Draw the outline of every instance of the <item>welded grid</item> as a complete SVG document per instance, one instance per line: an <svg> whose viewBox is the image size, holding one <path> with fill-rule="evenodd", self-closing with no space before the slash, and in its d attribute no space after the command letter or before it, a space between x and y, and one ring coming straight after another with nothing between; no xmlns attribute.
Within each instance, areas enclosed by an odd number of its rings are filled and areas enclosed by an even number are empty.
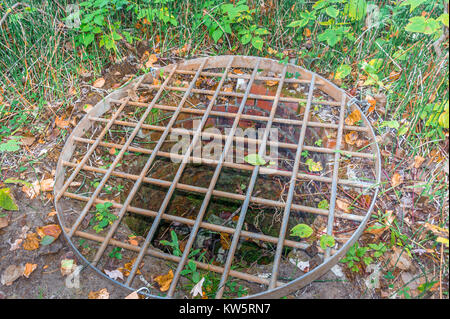
<svg viewBox="0 0 450 319"><path fill-rule="evenodd" d="M120 150L113 163L107 170L86 165L85 157L78 165L64 160L63 165L76 168L70 177L75 176L81 169L104 174L102 181L90 198L77 195L66 191L73 178L69 178L56 198L64 196L86 202L86 206L69 232L70 237L74 235L98 241L102 244L92 263L95 266L103 254L108 244L140 252L126 283L130 287L143 256L147 253L153 256L178 262L178 267L167 296L173 296L181 270L185 263L197 231L200 227L232 234L233 241L225 267L208 265L197 262L199 268L212 270L223 274L217 297L222 296L225 281L229 275L234 277L267 285L271 288L284 284L276 281L277 272L275 268L279 261L279 250L284 246L305 248L304 244L285 239L285 226L278 238L242 230L242 225L249 202L270 206L284 208L287 219L291 210L328 216L328 224L332 226L334 217L338 217L361 222L364 216L334 212L334 204L327 210L293 204L291 194L287 202L276 201L252 196L252 187L248 188L246 196L215 190L215 178L208 189L178 183L184 167L180 167L174 180L170 182L151 178L145 176L150 165L156 156L170 157L175 155L158 150L168 133L176 130L172 126L180 112L200 114L205 122L209 115L234 118L234 128L241 119L260 120L268 123L266 130L272 123L287 123L295 125L301 125L303 138L306 127L338 128L338 136L342 137L342 130L369 131L366 127L344 125L342 118L338 125L318 122L308 122L310 104L312 104L315 74L310 80L285 79L285 67L281 78L265 77L257 77L259 59L254 67L252 75L243 75L227 74L231 78L242 78L251 81L245 93L226 92L220 91L221 85L214 91L193 88L196 80L200 75L221 76L224 80L232 63L232 58L224 73L206 72L201 71L207 62L206 58L196 72L177 70L176 66L172 68L170 74L162 85L141 85L147 88L158 89L158 93L151 102L145 114L138 123L116 120L125 105L145 106L138 102L133 102L128 98L124 101L110 100L121 104L119 108L111 119L90 116L91 121L107 123L106 130L113 124L134 127L133 132L124 145L101 142L102 134L95 140L74 137L74 142L90 144L92 149L98 146L115 147ZM106 237L93 235L78 231L77 228L93 204L104 202L97 197L109 176L118 176L135 181L135 186L123 205L114 203L115 207L120 209L119 218L111 227ZM277 253L271 280L263 279L252 275L231 270L231 264L235 253L234 249L240 237L253 238L277 244ZM194 226L183 257L170 256L148 248L161 219L171 220ZM144 243L140 248L117 242L112 237L126 211L156 217ZM236 228L220 226L205 222L201 219L212 195L226 198L243 200L244 204L241 210L240 219ZM179 189L206 194L201 211L196 220L165 214L165 210L175 189ZM170 188L158 212L133 207L129 205L137 189L142 182ZM127 150L149 154L150 158L140 175L126 174L114 169ZM338 179L335 171L332 178L298 173L298 160L292 172L277 170L275 174L292 177L290 190L294 188L296 178L320 181L330 183L335 187L339 184L364 188L371 187L370 183L359 182ZM279 101L292 102L306 102L308 111L304 115L303 120L294 120L275 118L275 110ZM140 128L145 128L164 132L158 144L153 150L129 146ZM242 114L247 98L273 101L273 111L269 117ZM230 163L223 161L228 150L226 145L220 160L200 159L203 163L216 166L216 180L223 166L253 171L253 186L259 171L263 173L266 168L257 166ZM310 90L307 100L279 96L284 81L291 82L310 83ZM241 111L235 114L210 110L219 95L241 97ZM152 108L175 110L169 125L164 127L144 124L146 116ZM182 106L190 93L214 94L209 110L190 109ZM273 80L280 82L275 96L258 95L249 93L254 79ZM184 91L183 99L177 107L155 104L163 90ZM298 154L302 149L330 154L334 152L338 162L340 151L339 146L334 149L306 146L301 137L298 144L280 143L280 147L296 149ZM195 75L188 88L171 87L166 85L174 73ZM341 117L345 110L344 97L343 102L325 101L314 101L315 104L341 106ZM343 151L342 153L352 156L370 159L374 159L374 154ZM265 150L265 144L270 145L266 136L261 140L246 139L260 144L260 151ZM236 138L233 134L219 136L230 146ZM199 128L198 132L191 132L195 140L206 135ZM180 156L184 159L195 159L190 155L190 151ZM339 165L335 165L333 170L337 171ZM139 81L135 88L139 87Z"/></svg>

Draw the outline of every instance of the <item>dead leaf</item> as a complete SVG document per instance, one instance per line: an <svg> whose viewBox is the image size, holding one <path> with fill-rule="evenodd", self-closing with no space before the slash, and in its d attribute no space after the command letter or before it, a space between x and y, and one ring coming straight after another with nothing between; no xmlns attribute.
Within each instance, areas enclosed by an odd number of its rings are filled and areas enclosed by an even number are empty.
<svg viewBox="0 0 450 319"><path fill-rule="evenodd" d="M104 288L98 291L93 291L89 292L88 297L88 299L109 299L109 293L106 288Z"/></svg>
<svg viewBox="0 0 450 319"><path fill-rule="evenodd" d="M75 270L77 265L73 259L62 259L61 262L60 270L62 275L65 276L69 275Z"/></svg>
<svg viewBox="0 0 450 319"><path fill-rule="evenodd" d="M338 208L346 213L351 213L350 205L347 201L339 199L336 200L336 205Z"/></svg>
<svg viewBox="0 0 450 319"><path fill-rule="evenodd" d="M54 181L52 178L48 178L50 179L45 179L40 181L40 190L44 192L49 192L53 191Z"/></svg>
<svg viewBox="0 0 450 319"><path fill-rule="evenodd" d="M350 145L354 145L357 142L359 134L355 131L351 131L345 135L345 142Z"/></svg>
<svg viewBox="0 0 450 319"><path fill-rule="evenodd" d="M311 30L309 28L305 28L303 33L305 37L310 37L311 35Z"/></svg>
<svg viewBox="0 0 450 319"><path fill-rule="evenodd" d="M411 259L408 255L406 251L405 251L400 248L394 246L393 248L393 252L391 253L390 266L393 267L397 267L402 270L408 270L411 266Z"/></svg>
<svg viewBox="0 0 450 319"><path fill-rule="evenodd" d="M132 269L136 258L134 258L129 262L124 264L124 267L118 268L125 276L128 276ZM137 274L141 274L140 270L138 269L136 273Z"/></svg>
<svg viewBox="0 0 450 319"><path fill-rule="evenodd" d="M366 99L369 104L369 107L367 112L370 114L371 113L375 110L376 105L376 101L377 102L375 98L369 95L368 96L367 94Z"/></svg>
<svg viewBox="0 0 450 319"><path fill-rule="evenodd" d="M55 120L55 125L60 128L63 129L68 128L70 124L70 121L68 120L64 120L64 117L56 117Z"/></svg>
<svg viewBox="0 0 450 319"><path fill-rule="evenodd" d="M194 286L190 292L192 296L192 297L196 297L198 295L203 296L203 292L202 289L205 278L203 276L200 281Z"/></svg>
<svg viewBox="0 0 450 319"><path fill-rule="evenodd" d="M37 268L37 264L27 263L26 264L24 268L23 275L27 278L29 278L30 274Z"/></svg>
<svg viewBox="0 0 450 319"><path fill-rule="evenodd" d="M400 174L396 172L397 173L394 173L392 177L391 182L392 187L396 187L403 183L403 178Z"/></svg>
<svg viewBox="0 0 450 319"><path fill-rule="evenodd" d="M93 105L91 104L85 104L82 108L85 113L89 113L90 111L93 107Z"/></svg>
<svg viewBox="0 0 450 319"><path fill-rule="evenodd" d="M93 86L96 88L101 88L103 87L105 83L105 79L102 77L94 81Z"/></svg>
<svg viewBox="0 0 450 319"><path fill-rule="evenodd" d="M25 136L21 138L21 141L23 145L30 146L33 144L36 138L33 136Z"/></svg>
<svg viewBox="0 0 450 319"><path fill-rule="evenodd" d="M19 238L14 241L14 243L9 242L10 245L10 249L8 250L13 251L19 249L23 241L23 239Z"/></svg>
<svg viewBox="0 0 450 319"><path fill-rule="evenodd" d="M55 238L56 239L58 238L61 233L61 229L59 225L55 224L51 224L41 227L39 227L36 229L38 234L40 238L42 238L46 236L50 236Z"/></svg>
<svg viewBox="0 0 450 319"><path fill-rule="evenodd" d="M39 244L40 242L36 233L30 233L29 235L28 233L23 243L23 246L25 250L29 250L30 251L35 250L39 248Z"/></svg>
<svg viewBox="0 0 450 319"><path fill-rule="evenodd" d="M220 233L220 241L221 245L224 250L228 250L230 247L231 242L230 237L231 236L227 233Z"/></svg>
<svg viewBox="0 0 450 319"><path fill-rule="evenodd" d="M151 54L148 59L146 63L145 62L145 67L148 68L149 68L153 67L153 65L158 59L155 54Z"/></svg>
<svg viewBox="0 0 450 319"><path fill-rule="evenodd" d="M2 274L2 275L0 280L2 284L6 286L10 286L13 282L22 276L24 271L24 266L10 265L5 270Z"/></svg>
<svg viewBox="0 0 450 319"><path fill-rule="evenodd" d="M417 155L414 158L414 168L418 169L423 163L425 160L425 158L421 156Z"/></svg>
<svg viewBox="0 0 450 319"><path fill-rule="evenodd" d="M125 299L140 299L139 294L138 295L137 291L135 291L131 293L124 298Z"/></svg>
<svg viewBox="0 0 450 319"><path fill-rule="evenodd" d="M158 284L160 287L160 291L162 291L163 292L168 290L173 279L174 275L172 269L170 269L168 273L168 274L155 277L154 279Z"/></svg>
<svg viewBox="0 0 450 319"><path fill-rule="evenodd" d="M111 155L115 155L116 151L116 149L117 148L113 147L109 149L109 154Z"/></svg>
<svg viewBox="0 0 450 319"><path fill-rule="evenodd" d="M361 120L361 114L359 110L355 109L345 120L345 123L348 125L353 125Z"/></svg>
<svg viewBox="0 0 450 319"><path fill-rule="evenodd" d="M8 217L7 216L5 217L0 217L0 229L7 227L9 223L8 221Z"/></svg>
<svg viewBox="0 0 450 319"><path fill-rule="evenodd" d="M274 80L268 80L264 83L266 83L266 85L271 87L277 85L278 83L278 81Z"/></svg>
<svg viewBox="0 0 450 319"><path fill-rule="evenodd" d="M104 271L111 279L115 280L119 279L124 280L123 273L118 269L114 269L116 270L109 271L105 269Z"/></svg>
<svg viewBox="0 0 450 319"><path fill-rule="evenodd" d="M245 73L241 70L239 69L235 69L234 68L233 73L238 74L243 74Z"/></svg>

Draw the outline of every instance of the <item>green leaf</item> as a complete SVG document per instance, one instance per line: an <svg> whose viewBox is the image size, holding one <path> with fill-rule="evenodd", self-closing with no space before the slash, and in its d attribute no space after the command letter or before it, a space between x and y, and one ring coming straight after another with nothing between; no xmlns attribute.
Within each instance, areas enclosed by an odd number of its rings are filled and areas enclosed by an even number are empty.
<svg viewBox="0 0 450 319"><path fill-rule="evenodd" d="M20 184L24 185L28 187L32 187L32 184L26 181L18 179L9 178L5 180L4 183L7 184L11 183L12 184Z"/></svg>
<svg viewBox="0 0 450 319"><path fill-rule="evenodd" d="M397 121L393 120L391 121L385 121L379 126L383 127L387 127L386 126L390 128L397 129L400 127L400 123Z"/></svg>
<svg viewBox="0 0 450 319"><path fill-rule="evenodd" d="M313 229L309 226L305 224L298 224L291 229L291 236L297 236L301 238L306 238L310 237L313 233Z"/></svg>
<svg viewBox="0 0 450 319"><path fill-rule="evenodd" d="M19 210L18 209L18 207L15 203L10 193L10 189L8 188L4 188L0 189L0 207L6 210L15 211Z"/></svg>
<svg viewBox="0 0 450 319"><path fill-rule="evenodd" d="M336 31L337 30L329 29L331 28L327 29L322 33L318 35L317 39L320 41L324 42L326 41L329 46L332 47L338 43L340 39L340 37Z"/></svg>
<svg viewBox="0 0 450 319"><path fill-rule="evenodd" d="M410 5L410 12L411 12L420 5L425 2L427 1L425 0L406 0L400 4L401 7L404 6Z"/></svg>
<svg viewBox="0 0 450 319"><path fill-rule="evenodd" d="M348 65L342 64L344 65L341 65L337 68L335 76L336 79L342 79L348 76L351 72L351 67Z"/></svg>
<svg viewBox="0 0 450 319"><path fill-rule="evenodd" d="M212 33L212 37L215 43L217 43L220 38L222 37L223 33L223 31L219 28L218 28Z"/></svg>
<svg viewBox="0 0 450 319"><path fill-rule="evenodd" d="M245 155L244 159L246 162L252 165L257 166L265 165L266 163L266 161L258 154L250 154L246 156Z"/></svg>
<svg viewBox="0 0 450 319"><path fill-rule="evenodd" d="M287 27L292 27L290 28L299 27L303 27L307 25L308 21L307 19L300 19L302 20L298 20L294 21L287 25Z"/></svg>
<svg viewBox="0 0 450 319"><path fill-rule="evenodd" d="M321 201L318 204L318 208L327 210L328 208L329 210L329 204L327 200L325 199Z"/></svg>
<svg viewBox="0 0 450 319"><path fill-rule="evenodd" d="M444 13L435 20L439 22L440 22L446 26L447 27L449 27L449 15L448 13Z"/></svg>
<svg viewBox="0 0 450 319"><path fill-rule="evenodd" d="M366 0L349 0L347 5L346 7L348 12L348 16L353 20L361 20L366 14L367 4Z"/></svg>
<svg viewBox="0 0 450 319"><path fill-rule="evenodd" d="M264 40L262 38L258 37L253 37L251 41L252 45L257 49L261 51L263 46Z"/></svg>
<svg viewBox="0 0 450 319"><path fill-rule="evenodd" d="M340 11L335 8L336 7L330 6L332 7L327 7L325 11L330 17L335 18L338 16L339 12Z"/></svg>
<svg viewBox="0 0 450 319"><path fill-rule="evenodd" d="M335 245L335 240L333 236L329 235L322 235L320 239L320 246L322 249L326 249L328 247L334 247Z"/></svg>
<svg viewBox="0 0 450 319"><path fill-rule="evenodd" d="M430 35L436 32L440 29L440 27L439 23L435 19L431 18L426 19L425 17L421 16L417 16L409 19L409 23L410 24L406 25L405 30L409 32L420 33Z"/></svg>
<svg viewBox="0 0 450 319"><path fill-rule="evenodd" d="M48 245L54 242L56 238L52 236L48 235L46 235L41 239L40 244L46 246L44 245Z"/></svg>
<svg viewBox="0 0 450 319"><path fill-rule="evenodd" d="M20 150L21 141L14 139L9 139L9 140L1 144L0 145L0 152L15 152L19 150Z"/></svg>
<svg viewBox="0 0 450 319"><path fill-rule="evenodd" d="M243 35L240 39L241 43L244 45L248 44L251 41L252 37L250 33L247 33Z"/></svg>

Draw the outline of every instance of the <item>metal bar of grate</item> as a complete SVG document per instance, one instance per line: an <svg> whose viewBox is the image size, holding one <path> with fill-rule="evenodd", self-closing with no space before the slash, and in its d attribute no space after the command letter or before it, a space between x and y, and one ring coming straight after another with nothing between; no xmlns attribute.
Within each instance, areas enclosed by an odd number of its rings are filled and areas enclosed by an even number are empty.
<svg viewBox="0 0 450 319"><path fill-rule="evenodd" d="M337 150L329 148L312 146L304 146L304 149L310 151L315 152L333 154ZM370 153L357 152L351 151L340 151L345 155L364 158L373 159L374 155ZM270 142L266 142L268 146L277 146L283 148L295 150L297 149L297 145L292 143L280 142ZM233 137L233 141L242 141L247 143L258 144L258 145L262 143L262 140L258 139L251 138L245 137ZM219 138L226 141L227 136L222 134L212 133L206 132L202 132L201 135L203 137L208 137ZM142 125L143 129L144 128L157 131L164 131L168 128L162 126L154 125L147 125ZM168 131L184 134L186 133L192 135L194 134L194 132L179 128L172 128ZM132 122L127 122L121 121L122 124L123 122L126 126L135 127L136 124ZM92 120L103 122L107 121L107 119L94 119ZM115 123L119 123L116 120Z"/></svg>
<svg viewBox="0 0 450 319"><path fill-rule="evenodd" d="M277 123L302 126L303 122L302 120L279 118L277 117L273 119L273 123ZM338 124L309 121L308 123L308 127L313 127L338 129ZM241 119L253 120L256 121L267 122L270 117L264 116L253 115L247 114L242 114ZM364 126L346 125L344 123L344 130L353 131L368 132L370 129ZM200 115L204 115L204 109L188 108L182 108L182 113L187 113ZM234 118L235 116L233 113L217 111L211 111L210 114L211 116L222 117L227 117ZM177 108L173 106L157 104L153 107L164 110L173 111ZM141 107L145 107L147 105L141 102L129 101L128 105ZM116 120L114 124L127 125L134 123L130 122ZM90 117L91 120L104 122L106 119L98 117ZM120 100L111 99L111 101L120 104Z"/></svg>
<svg viewBox="0 0 450 319"><path fill-rule="evenodd" d="M246 198L242 207L237 225L236 226L236 231L233 237L228 253L226 261L224 268L225 270L222 276L220 281L219 288L216 294L216 298L222 298L224 291L229 271L230 271L232 262L234 258L237 246L240 239L240 233L241 233L251 196L252 195L257 176L259 172L259 165L256 165L252 173L251 181L247 189ZM304 135L303 129L304 127L306 131L306 124L308 119L309 109L312 99L312 92L314 88L315 74L313 74L311 80L310 88L303 120L305 122L302 126L302 132L300 136ZM277 95L275 100L276 104L274 102L273 108L276 108L278 103L282 87L278 87L280 94L277 90ZM264 155L266 151L265 146L267 139L267 135L264 141L263 146L259 151L260 156ZM291 179L295 179L299 170L295 171L296 166L294 166L294 171ZM288 202L286 206L287 207L292 204L292 199L289 203L289 197Z"/></svg>
<svg viewBox="0 0 450 319"><path fill-rule="evenodd" d="M308 120L310 115L310 110L312 98L314 93L315 83L315 76L313 74L308 95L308 101L305 109L304 116L304 124L302 125L299 139L297 148L293 170L293 174L290 181L289 186L288 195L280 229L279 239L277 244L272 271L271 279L270 280L269 289L274 288L277 280L280 262L283 246L283 242L285 238L293 199L294 195L295 186L297 181L296 178L299 168L302 150L303 148L307 125Z"/></svg>
<svg viewBox="0 0 450 319"><path fill-rule="evenodd" d="M281 79L277 77L266 76L256 76L254 81L278 81ZM310 82L311 81L304 79L299 79L293 78L287 79L286 77L285 82L286 83L287 83L309 84ZM251 76L246 74L235 74L231 73L230 75L229 73L229 78L240 79L250 79ZM220 73L212 72L203 72L202 71L201 76L210 77L214 77L222 75ZM191 75L195 74L195 71L185 70L177 70L176 74L180 74ZM325 83L324 82L320 80L315 84L318 85L322 85Z"/></svg>
<svg viewBox="0 0 450 319"><path fill-rule="evenodd" d="M320 215L328 216L329 211L324 209L301 205L296 204L292 204L291 209L295 211ZM266 199L264 198L251 196L250 202L253 203L270 207L278 207L283 208L287 205L285 202ZM245 195L216 190L214 190L212 195L233 200L245 200ZM206 194L209 190L207 188L190 185L179 183L178 182L176 188L181 190L194 192L202 194ZM164 187L170 187L171 182L153 178L145 177L143 182ZM346 213L337 213L336 217L357 222L361 221L364 217L358 215ZM131 179L132 180L137 180L139 176L120 172L114 171L114 176ZM91 171L101 173L103 173L107 170L85 166L82 168L87 171ZM66 166L74 166L74 163L65 162Z"/></svg>
<svg viewBox="0 0 450 319"><path fill-rule="evenodd" d="M181 260L178 265L167 294L171 298L173 295L182 271L188 259L189 253L199 229L201 223L210 201L214 189L222 169L223 163L233 142L233 137L245 107L246 102L258 70L261 60L257 59L250 79L240 105L238 112L225 143L225 145L209 185L208 190L204 198L200 209L188 240L185 246Z"/></svg>
<svg viewBox="0 0 450 319"><path fill-rule="evenodd" d="M257 99L264 100L273 101L276 97L268 95L250 94L246 97L249 99ZM280 102L306 103L308 101L305 99L295 98L289 97L280 97ZM340 106L340 102L315 100L311 104L316 104L330 106ZM244 95L244 93L231 92L221 91L219 95L242 98ZM205 95L209 95L214 94L214 90L194 89L191 93L197 93ZM170 90L183 92L188 89L181 87L174 87L172 86L167 88ZM159 88L159 85L154 85L142 84L142 86L151 89L155 89Z"/></svg>
<svg viewBox="0 0 450 319"><path fill-rule="evenodd" d="M344 94L342 97L339 120L339 125L336 143L336 151L334 159L332 181L330 201L329 208L329 212L327 226L327 235L332 235L333 229L335 209L336 205L337 191L337 181L339 173L340 153L341 145L343 134L343 125L345 117L345 112L346 100ZM328 247L325 253L325 261L330 257L330 248Z"/></svg>
<svg viewBox="0 0 450 319"><path fill-rule="evenodd" d="M268 284L268 280L260 277L237 271L232 270L230 273L231 276L244 280L266 285ZM144 252L151 256L178 263L180 262L181 258L177 256L161 252L154 249L149 248ZM217 273L223 273L223 267L218 266L197 261L194 261L198 268L203 269L209 271L213 271ZM143 250L141 248L112 239L111 239L110 243L115 246L118 247L137 252L141 252ZM101 236L95 235L80 231L76 231L76 235L79 237L90 240L100 242L104 242L105 238ZM281 286L285 283L281 282L278 282L277 285ZM67 231L70 229L66 228L64 229Z"/></svg>
<svg viewBox="0 0 450 319"><path fill-rule="evenodd" d="M369 188L374 186L374 183L365 181L361 181L344 179L338 179L338 184L352 187L363 188ZM332 182L332 178L326 176L298 173L296 178L321 182L330 183ZM260 171L262 174L266 174L289 177L292 176L292 172L284 170L260 167ZM209 165L215 165L219 162L217 160L191 156L188 159L193 162ZM253 170L254 166L247 164L241 164L230 162L224 162L224 166L237 169L246 170ZM182 159L183 155L168 152L158 151L156 155L167 158ZM153 150L145 148L129 146L128 151L146 154L151 154ZM105 147L119 149L123 148L123 145L109 142L102 142L98 145ZM75 137L73 141L78 142L92 144L94 140ZM63 161L64 165L75 167L77 165L68 161ZM85 165L84 167L88 170L90 166Z"/></svg>
<svg viewBox="0 0 450 319"><path fill-rule="evenodd" d="M94 201L100 193L109 177L125 153L127 149L140 129L140 125L142 125L145 119L140 121L131 134L128 138L125 144L117 155L100 182L99 183L91 197L76 220L72 226L71 230L68 234L69 237L72 237L74 233L77 229L85 217L92 206ZM173 69L173 71L160 87L157 93L150 104L145 113L148 115L150 112L153 106L159 98L163 91L165 87L169 82L177 67L176 65ZM134 88L137 89L138 85Z"/></svg>
<svg viewBox="0 0 450 319"><path fill-rule="evenodd" d="M137 270L140 261L143 257L146 249L152 240L161 219L162 214L164 213L170 200L187 163L191 152L197 143L200 136L201 136L201 132L208 118L210 112L218 96L218 92L220 91L230 69L234 58L231 58L229 61L220 81L203 117L194 135L193 139L185 153L182 161L172 182L155 219L152 224L151 228L148 233L141 252L138 256L134 265L127 279L127 285L131 284ZM203 68L203 65L194 78L192 88L197 80L199 75Z"/></svg>

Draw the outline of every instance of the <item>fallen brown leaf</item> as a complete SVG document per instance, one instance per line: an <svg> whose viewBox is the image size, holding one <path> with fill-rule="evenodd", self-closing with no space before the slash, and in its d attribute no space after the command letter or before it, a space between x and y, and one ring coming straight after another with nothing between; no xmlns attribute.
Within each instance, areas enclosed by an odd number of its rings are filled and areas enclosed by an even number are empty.
<svg viewBox="0 0 450 319"><path fill-rule="evenodd" d="M60 270L62 275L65 276L69 275L75 270L77 265L73 259L63 259L61 262Z"/></svg>
<svg viewBox="0 0 450 319"><path fill-rule="evenodd" d="M400 174L396 172L397 173L394 173L392 177L391 182L392 187L396 187L403 183L403 178Z"/></svg>
<svg viewBox="0 0 450 319"><path fill-rule="evenodd" d="M346 201L339 199L336 200L336 205L338 208L346 213L351 213L350 204Z"/></svg>
<svg viewBox="0 0 450 319"><path fill-rule="evenodd" d="M23 243L23 248L26 250L35 250L39 248L39 242L40 244L38 237L36 233L28 233Z"/></svg>
<svg viewBox="0 0 450 319"><path fill-rule="evenodd" d="M173 279L174 275L172 269L170 269L168 273L168 274L155 277L154 279L158 284L160 286L160 290L163 292L168 290Z"/></svg>
<svg viewBox="0 0 450 319"><path fill-rule="evenodd" d="M0 281L3 285L8 286L9 286L16 280L22 276L24 271L24 266L10 265L5 270L2 274Z"/></svg>
<svg viewBox="0 0 450 319"><path fill-rule="evenodd" d="M30 274L37 268L37 264L27 263L26 264L24 268L23 275L27 278L29 278Z"/></svg>
<svg viewBox="0 0 450 319"><path fill-rule="evenodd" d="M345 135L345 142L350 145L354 145L357 142L358 138L358 133L355 131L351 131Z"/></svg>
<svg viewBox="0 0 450 319"><path fill-rule="evenodd" d="M355 109L345 120L345 123L348 125L353 125L357 122L361 120L361 114L359 110Z"/></svg>
<svg viewBox="0 0 450 319"><path fill-rule="evenodd" d="M60 128L63 129L69 127L70 123L70 121L69 120L65 120L64 117L56 117L55 120L55 125Z"/></svg>
<svg viewBox="0 0 450 319"><path fill-rule="evenodd" d="M414 168L418 169L423 163L425 160L425 158L419 155L416 155L414 158Z"/></svg>
<svg viewBox="0 0 450 319"><path fill-rule="evenodd" d="M7 216L5 217L0 217L0 229L7 227L9 223L8 221L8 217Z"/></svg>
<svg viewBox="0 0 450 319"><path fill-rule="evenodd" d="M93 291L89 292L88 297L88 299L109 299L110 296L109 293L106 288L104 288L98 291Z"/></svg>
<svg viewBox="0 0 450 319"><path fill-rule="evenodd" d="M153 67L153 65L158 59L155 54L151 54L148 59L146 63L145 62L145 67L148 68L149 68Z"/></svg>
<svg viewBox="0 0 450 319"><path fill-rule="evenodd" d="M93 86L96 88L101 88L103 87L105 83L105 79L102 77L94 81Z"/></svg>
<svg viewBox="0 0 450 319"><path fill-rule="evenodd" d="M59 225L55 224L50 224L42 227L38 227L37 230L38 235L42 238L46 236L51 236L57 239L61 233L61 229Z"/></svg>

